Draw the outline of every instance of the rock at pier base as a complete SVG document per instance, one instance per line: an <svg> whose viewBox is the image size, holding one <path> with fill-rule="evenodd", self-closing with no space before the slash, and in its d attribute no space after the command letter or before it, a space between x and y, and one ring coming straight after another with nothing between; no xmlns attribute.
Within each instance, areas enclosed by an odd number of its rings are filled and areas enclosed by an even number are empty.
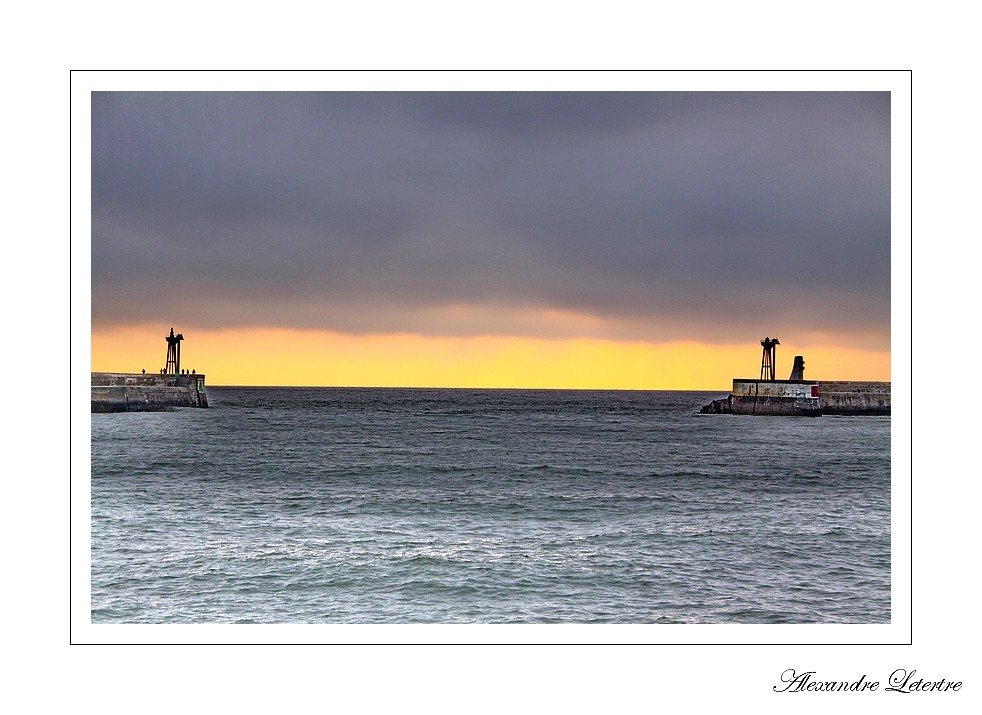
<svg viewBox="0 0 982 715"><path fill-rule="evenodd" d="M732 414L732 395L729 395L724 398L714 400L700 409L700 414Z"/></svg>

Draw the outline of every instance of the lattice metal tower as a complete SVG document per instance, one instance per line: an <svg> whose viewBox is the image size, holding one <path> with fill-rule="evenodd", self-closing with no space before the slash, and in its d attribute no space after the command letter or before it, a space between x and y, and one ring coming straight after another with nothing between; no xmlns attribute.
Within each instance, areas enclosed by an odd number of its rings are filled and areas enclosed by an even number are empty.
<svg viewBox="0 0 982 715"><path fill-rule="evenodd" d="M768 337L760 341L763 349L760 380L775 380L776 357L776 345L780 344L777 338L771 339Z"/></svg>
<svg viewBox="0 0 982 715"><path fill-rule="evenodd" d="M184 339L182 334L175 335L172 327L169 336L164 336L168 344L167 355L165 369L165 373L169 375L175 375L179 374L180 366L180 341Z"/></svg>

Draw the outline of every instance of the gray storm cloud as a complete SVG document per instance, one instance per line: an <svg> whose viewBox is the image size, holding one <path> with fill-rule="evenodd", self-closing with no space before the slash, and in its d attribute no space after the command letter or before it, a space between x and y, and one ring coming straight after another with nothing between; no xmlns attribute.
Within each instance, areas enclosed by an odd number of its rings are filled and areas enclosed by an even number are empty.
<svg viewBox="0 0 982 715"><path fill-rule="evenodd" d="M726 340L760 331L824 332L887 347L890 311L890 99L883 93L198 93L93 93L92 101L92 324L182 320L206 327L265 325L363 332L392 331L437 334L547 334L573 336L586 330L581 323L557 323L553 331L526 318L539 310L595 316L593 334L613 338Z"/></svg>

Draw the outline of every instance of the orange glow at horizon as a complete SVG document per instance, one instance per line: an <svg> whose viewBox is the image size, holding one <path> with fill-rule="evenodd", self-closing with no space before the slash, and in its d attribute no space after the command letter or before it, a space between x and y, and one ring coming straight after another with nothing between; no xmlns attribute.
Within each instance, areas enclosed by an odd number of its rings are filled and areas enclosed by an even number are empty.
<svg viewBox="0 0 982 715"><path fill-rule="evenodd" d="M754 345L725 345L691 342L665 343L627 342L599 339L542 339L522 337L430 337L412 334L352 335L332 332L258 328L250 329L199 330L175 325L186 337L182 347L182 367L206 374L209 385L264 386L431 387L695 390L729 390L733 378L750 378L759 376L761 347ZM165 328L144 325L92 330L91 369L97 372L160 372L166 357ZM787 379L795 353L805 355L805 378L829 380L890 380L890 352L863 351L835 346L809 346L798 348L789 343L777 353L777 377Z"/></svg>

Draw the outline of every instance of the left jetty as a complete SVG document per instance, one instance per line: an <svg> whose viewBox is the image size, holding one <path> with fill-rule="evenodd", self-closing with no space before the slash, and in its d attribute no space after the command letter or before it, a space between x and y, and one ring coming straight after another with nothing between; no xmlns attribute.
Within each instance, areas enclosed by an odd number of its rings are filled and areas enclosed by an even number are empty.
<svg viewBox="0 0 982 715"><path fill-rule="evenodd" d="M147 411L162 410L175 407L209 407L205 387L205 375L194 370L182 370L180 366L180 343L184 339L182 334L175 335L172 327L169 335L164 337L168 345L166 366L156 374L138 373L115 373L91 372L91 409L92 413Z"/></svg>

